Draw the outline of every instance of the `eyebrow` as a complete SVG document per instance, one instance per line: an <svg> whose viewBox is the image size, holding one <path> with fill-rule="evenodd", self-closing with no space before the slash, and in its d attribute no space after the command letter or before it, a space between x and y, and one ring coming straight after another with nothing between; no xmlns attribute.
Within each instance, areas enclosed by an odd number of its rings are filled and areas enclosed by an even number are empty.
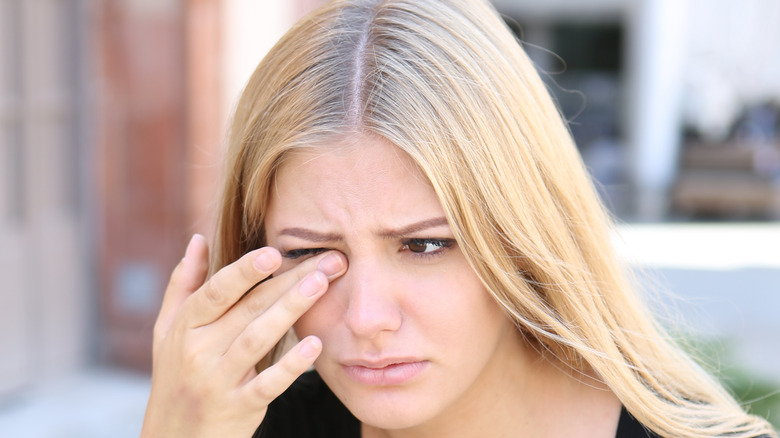
<svg viewBox="0 0 780 438"><path fill-rule="evenodd" d="M397 229L385 229L381 230L376 234L385 239L393 239L413 234L417 232L436 227L448 225L448 220L444 217L437 217L413 223ZM279 235L286 235L317 243L343 241L343 237L335 233L323 233L305 228L297 227L286 228L280 231Z"/></svg>
<svg viewBox="0 0 780 438"><path fill-rule="evenodd" d="M317 243L341 241L343 240L342 236L334 233L322 233L309 229L297 227L293 227L291 228L286 228L280 231L279 235L286 235Z"/></svg>
<svg viewBox="0 0 780 438"><path fill-rule="evenodd" d="M438 217L421 221L396 229L380 230L378 234L381 238L389 239L398 238L431 228L448 225L448 220L444 217Z"/></svg>

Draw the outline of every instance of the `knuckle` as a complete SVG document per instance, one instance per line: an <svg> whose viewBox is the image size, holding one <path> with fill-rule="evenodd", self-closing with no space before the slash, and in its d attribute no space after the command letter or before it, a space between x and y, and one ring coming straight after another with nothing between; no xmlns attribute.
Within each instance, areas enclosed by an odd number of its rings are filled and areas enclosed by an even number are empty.
<svg viewBox="0 0 780 438"><path fill-rule="evenodd" d="M197 409L204 408L208 401L212 401L217 398L217 390L210 384L208 379L199 379L197 380L184 378L178 381L174 389L176 395L176 399L181 400L187 400L186 404Z"/></svg>
<svg viewBox="0 0 780 438"><path fill-rule="evenodd" d="M255 317L263 313L267 310L268 306L268 299L262 294L249 294L246 298L244 306L247 313L250 317Z"/></svg>
<svg viewBox="0 0 780 438"><path fill-rule="evenodd" d="M223 276L219 275L215 275L204 287L202 291L206 302L214 306L222 306L226 304L227 294L225 293L224 280Z"/></svg>
<svg viewBox="0 0 780 438"><path fill-rule="evenodd" d="M294 378L302 372L301 365L299 361L295 355L291 357L286 357L285 360L279 362L279 365L283 371L287 376Z"/></svg>
<svg viewBox="0 0 780 438"><path fill-rule="evenodd" d="M252 390L253 396L257 399L261 400L263 404L267 404L277 397L276 391L273 388L266 376L261 374L256 377Z"/></svg>
<svg viewBox="0 0 780 438"><path fill-rule="evenodd" d="M206 349L202 343L191 338L187 338L182 341L182 370L189 370L197 372L208 368L208 363L213 360L212 353Z"/></svg>
<svg viewBox="0 0 780 438"><path fill-rule="evenodd" d="M256 336L249 333L244 333L238 340L240 348L246 351L251 352L256 352L263 351L267 344L265 340L261 337Z"/></svg>

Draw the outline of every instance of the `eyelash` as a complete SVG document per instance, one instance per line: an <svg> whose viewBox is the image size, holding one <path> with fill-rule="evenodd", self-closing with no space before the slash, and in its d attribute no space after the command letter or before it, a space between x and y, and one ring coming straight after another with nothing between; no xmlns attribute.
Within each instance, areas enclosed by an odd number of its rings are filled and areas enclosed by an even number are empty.
<svg viewBox="0 0 780 438"><path fill-rule="evenodd" d="M290 259L297 259L306 256L313 256L321 253L327 251L327 248L303 248L300 249L285 250L281 252L282 257Z"/></svg>
<svg viewBox="0 0 780 438"><path fill-rule="evenodd" d="M402 252L411 252L414 256L427 259L443 255L443 253L454 245L455 239L420 238L411 238L402 241ZM328 250L328 248L299 248L301 249L283 250L281 255L285 258L294 260L303 257L314 256ZM430 245L438 247L434 250L429 252L418 252L410 250L410 245L422 246L426 247Z"/></svg>

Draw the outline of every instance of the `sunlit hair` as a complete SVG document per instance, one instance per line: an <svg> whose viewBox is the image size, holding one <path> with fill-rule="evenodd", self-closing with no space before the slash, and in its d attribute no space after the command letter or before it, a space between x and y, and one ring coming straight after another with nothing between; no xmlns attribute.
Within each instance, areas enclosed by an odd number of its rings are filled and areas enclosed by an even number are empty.
<svg viewBox="0 0 780 438"><path fill-rule="evenodd" d="M356 135L378 136L407 152L434 187L460 247L482 282L524 334L552 363L572 369L576 378L595 376L607 384L636 418L661 435L672 437L747 437L765 433L776 436L766 421L747 415L725 390L675 345L651 317L611 247L611 227L566 126L535 69L496 11L484 0L369 0L333 2L301 21L283 37L260 64L247 85L234 116L228 150L228 164L212 271L233 261L251 249L264 245L263 219L275 173L291 150L314 148ZM270 365L275 355L268 355L259 367Z"/></svg>

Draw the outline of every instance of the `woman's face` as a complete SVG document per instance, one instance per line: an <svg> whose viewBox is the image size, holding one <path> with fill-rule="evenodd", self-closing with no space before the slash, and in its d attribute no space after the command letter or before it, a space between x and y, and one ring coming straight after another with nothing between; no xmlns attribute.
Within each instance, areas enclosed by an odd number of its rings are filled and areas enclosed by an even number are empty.
<svg viewBox="0 0 780 438"><path fill-rule="evenodd" d="M331 283L329 290L293 327L300 338L314 334L322 340L324 350L314 366L329 386L359 420L368 425L384 429L410 428L470 413L492 405L504 382L506 367L517 367L526 353L519 333L484 288L458 246L433 189L404 152L383 140L360 136L349 141L288 157L275 180L265 222L268 244L279 249L284 257L282 271L325 249L336 249L345 254L350 264L345 275Z"/></svg>

